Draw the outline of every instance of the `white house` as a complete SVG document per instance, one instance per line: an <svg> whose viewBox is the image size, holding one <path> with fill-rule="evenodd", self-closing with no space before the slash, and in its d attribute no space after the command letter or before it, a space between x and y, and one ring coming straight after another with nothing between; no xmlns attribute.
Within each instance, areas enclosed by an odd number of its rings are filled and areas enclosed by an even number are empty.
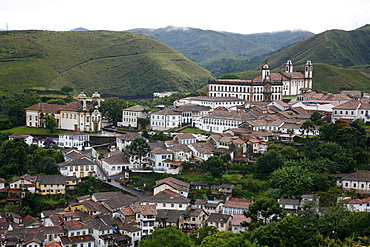
<svg viewBox="0 0 370 247"><path fill-rule="evenodd" d="M166 190L170 190L175 192L178 194L179 194L184 197L188 197L189 190L190 184L181 180L171 177L170 177L155 181L156 185L155 184L153 194L155 195L162 191Z"/></svg>
<svg viewBox="0 0 370 247"><path fill-rule="evenodd" d="M109 154L108 157L102 159L101 162L101 166L102 168L108 176L113 176L121 173L125 171L126 170L132 169L133 167L130 162L128 153L123 152L119 151L115 151L115 152Z"/></svg>
<svg viewBox="0 0 370 247"><path fill-rule="evenodd" d="M199 118L208 114L211 110L212 109L208 106L199 105L191 104L185 104L187 105L182 105L177 107L173 109L172 110L176 112L180 112L182 115L182 123L185 124L194 124Z"/></svg>
<svg viewBox="0 0 370 247"><path fill-rule="evenodd" d="M150 118L151 128L153 130L167 130L181 126L182 120L182 114L179 112L175 112L168 109L164 109L164 110L157 112L152 113Z"/></svg>
<svg viewBox="0 0 370 247"><path fill-rule="evenodd" d="M138 119L145 119L150 117L150 109L140 105L136 105L128 108L122 110L122 122L119 122L118 125L128 128L138 128Z"/></svg>
<svg viewBox="0 0 370 247"><path fill-rule="evenodd" d="M347 204L349 209L350 210L355 211L366 212L370 212L370 197L366 197L361 199L362 198L346 199L342 201Z"/></svg>
<svg viewBox="0 0 370 247"><path fill-rule="evenodd" d="M349 191L353 188L357 193L361 193L366 194L370 193L370 171L357 171L355 172L342 177L341 180L342 190L345 191Z"/></svg>
<svg viewBox="0 0 370 247"><path fill-rule="evenodd" d="M64 176L68 176L81 177L79 178L90 176L97 176L97 173L98 165L89 158L85 156L82 157L66 161L59 164L58 163L60 173Z"/></svg>
<svg viewBox="0 0 370 247"><path fill-rule="evenodd" d="M254 120L255 118L251 113L243 111L214 111L209 114L200 118L196 124L195 122L195 127L203 130L217 133L221 133L228 129L240 127L238 126L248 120Z"/></svg>
<svg viewBox="0 0 370 247"><path fill-rule="evenodd" d="M188 147L192 150L193 154L193 156L200 159L205 161L210 157L213 155L213 150L214 152L215 148L211 143L205 142L200 142L196 143L193 143L188 145Z"/></svg>
<svg viewBox="0 0 370 247"><path fill-rule="evenodd" d="M25 142L29 145L35 144L34 143L34 137L32 135L24 134L20 134L14 133L9 136L9 140L13 140L15 138L23 138Z"/></svg>
<svg viewBox="0 0 370 247"><path fill-rule="evenodd" d="M126 147L132 143L135 139L136 138L142 137L141 135L135 132L129 132L122 135L117 136L116 139L116 145L117 149L123 151L121 150L126 150Z"/></svg>
<svg viewBox="0 0 370 247"><path fill-rule="evenodd" d="M191 133L179 133L174 136L174 140L180 141L179 142L179 144L185 144L196 143L197 140L195 136Z"/></svg>
<svg viewBox="0 0 370 247"><path fill-rule="evenodd" d="M179 106L183 105L192 104L206 106L210 107L213 110L219 107L223 107L227 109L235 110L237 106L243 106L245 103L245 101L239 98L235 97L220 97L198 96L196 97L188 97L178 100L174 101L174 106L178 107Z"/></svg>
<svg viewBox="0 0 370 247"><path fill-rule="evenodd" d="M164 190L150 197L142 199L141 201L141 205L150 205L155 204L158 211L159 210L177 210L184 211L189 206L190 202L190 200L173 191L169 190Z"/></svg>
<svg viewBox="0 0 370 247"><path fill-rule="evenodd" d="M364 120L365 123L370 123L370 103L368 99L362 99L360 100L353 100L339 105L333 108L332 118L332 122L334 122L339 119L352 121L359 118Z"/></svg>
<svg viewBox="0 0 370 247"><path fill-rule="evenodd" d="M61 134L59 135L58 146L64 148L76 148L79 150L85 149L86 147L90 147L90 138L89 134L82 132L66 132L68 133Z"/></svg>

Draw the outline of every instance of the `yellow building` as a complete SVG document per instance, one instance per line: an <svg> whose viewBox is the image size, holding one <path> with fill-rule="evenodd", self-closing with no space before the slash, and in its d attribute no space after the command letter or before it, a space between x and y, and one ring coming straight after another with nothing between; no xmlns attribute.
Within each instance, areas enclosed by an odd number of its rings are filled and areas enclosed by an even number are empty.
<svg viewBox="0 0 370 247"><path fill-rule="evenodd" d="M79 181L79 179L75 177L70 176L54 175L41 175L37 177L35 185L36 189L35 192L39 194L46 195L66 194L66 190L73 190Z"/></svg>

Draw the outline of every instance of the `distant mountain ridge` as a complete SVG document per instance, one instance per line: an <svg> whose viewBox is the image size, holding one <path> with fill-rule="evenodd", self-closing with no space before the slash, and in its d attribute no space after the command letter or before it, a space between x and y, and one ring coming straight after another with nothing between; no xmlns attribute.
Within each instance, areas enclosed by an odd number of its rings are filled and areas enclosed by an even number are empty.
<svg viewBox="0 0 370 247"><path fill-rule="evenodd" d="M315 34L307 31L284 31L271 33L241 34L226 32L222 32L210 30L204 30L196 28L167 26L169 27L156 29L135 29L127 30L128 32L141 33L156 38L177 50L189 58L202 65L223 59L230 59L243 60L251 58L261 54L269 53L285 46L310 37Z"/></svg>
<svg viewBox="0 0 370 247"><path fill-rule="evenodd" d="M287 60L292 60L294 65L303 65L307 60L311 60L314 63L323 63L339 67L347 68L351 66L363 65L370 64L370 25L366 25L362 27L351 31L335 30L329 30L304 40L291 45L280 51L272 54L267 58L262 56L258 61L256 58L254 69L259 69L263 64L266 61L272 69L277 69L285 65Z"/></svg>

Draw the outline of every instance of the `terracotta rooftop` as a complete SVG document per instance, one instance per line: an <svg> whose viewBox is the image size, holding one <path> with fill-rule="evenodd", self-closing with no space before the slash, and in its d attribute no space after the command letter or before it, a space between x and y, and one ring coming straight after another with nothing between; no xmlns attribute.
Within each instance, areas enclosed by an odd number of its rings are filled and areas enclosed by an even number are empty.
<svg viewBox="0 0 370 247"><path fill-rule="evenodd" d="M123 111L132 111L141 112L145 110L150 110L150 109L141 105L137 105L133 106L123 109Z"/></svg>
<svg viewBox="0 0 370 247"><path fill-rule="evenodd" d="M247 200L241 201L243 200L230 199L232 200L229 200L224 203L224 207L238 208L247 209L250 207L248 206L254 202L249 201L251 200Z"/></svg>
<svg viewBox="0 0 370 247"><path fill-rule="evenodd" d="M126 153L122 152L119 152L109 157L105 158L104 158L101 160L107 163L112 165L123 164L128 164L130 163L129 158Z"/></svg>
<svg viewBox="0 0 370 247"><path fill-rule="evenodd" d="M358 181L370 181L370 171L359 171L352 173L347 175L347 176L342 177L341 181L345 180Z"/></svg>
<svg viewBox="0 0 370 247"><path fill-rule="evenodd" d="M190 184L181 180L171 177L170 177L155 181L155 184L157 184L153 187L157 187L163 184L167 184L176 189L180 191L187 191L189 190Z"/></svg>
<svg viewBox="0 0 370 247"><path fill-rule="evenodd" d="M88 226L80 221L76 220L73 220L69 221L64 221L63 224L65 228L67 231L71 231L81 229L85 229L89 228Z"/></svg>
<svg viewBox="0 0 370 247"><path fill-rule="evenodd" d="M195 139L196 137L191 133L179 133L181 134L177 134L175 137L180 140L189 139Z"/></svg>
<svg viewBox="0 0 370 247"><path fill-rule="evenodd" d="M209 154L213 153L214 149L215 149L214 145L210 144L212 143L204 142L197 142L199 143L196 143L188 144L193 147L197 152L205 154Z"/></svg>
<svg viewBox="0 0 370 247"><path fill-rule="evenodd" d="M249 223L251 222L251 218L247 218L245 215L241 214L234 214L231 223L232 226L238 226L242 223L240 222L244 222L244 221Z"/></svg>
<svg viewBox="0 0 370 247"><path fill-rule="evenodd" d="M75 243L78 244L76 243L90 242L94 242L95 240L93 236L91 235L80 235L78 236L64 236L60 237L61 241L64 247L65 246L70 246Z"/></svg>
<svg viewBox="0 0 370 247"><path fill-rule="evenodd" d="M222 214L216 213L211 213L209 217L207 218L206 222L212 222L225 223L229 221L232 217L231 215Z"/></svg>
<svg viewBox="0 0 370 247"><path fill-rule="evenodd" d="M145 203L182 203L186 204L190 202L190 200L181 196L181 195L177 193L170 190L166 190L162 191L153 196L140 200Z"/></svg>

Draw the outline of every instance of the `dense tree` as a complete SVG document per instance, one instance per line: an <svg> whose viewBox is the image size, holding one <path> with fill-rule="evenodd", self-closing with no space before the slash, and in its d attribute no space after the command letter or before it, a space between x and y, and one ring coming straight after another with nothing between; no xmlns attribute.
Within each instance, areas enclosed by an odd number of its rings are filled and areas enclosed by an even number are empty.
<svg viewBox="0 0 370 247"><path fill-rule="evenodd" d="M287 147L284 147L281 151L282 156L288 159L292 159L296 157L297 155L297 150L294 148L290 146L285 146Z"/></svg>
<svg viewBox="0 0 370 247"><path fill-rule="evenodd" d="M307 170L300 166L285 166L285 165L280 168L274 171L271 175L270 181L272 186L276 188L280 188L284 195L289 197L293 197L297 198L301 196L302 194L307 193L312 191L313 183L312 177Z"/></svg>
<svg viewBox="0 0 370 247"><path fill-rule="evenodd" d="M192 239L196 246L200 245L204 238L205 238L214 234L218 232L217 227L213 226L204 226L197 230L194 230L189 233L190 238Z"/></svg>
<svg viewBox="0 0 370 247"><path fill-rule="evenodd" d="M54 131L58 126L58 124L54 116L52 115L47 115L45 119L45 124L46 128L50 130L51 133L55 132Z"/></svg>
<svg viewBox="0 0 370 247"><path fill-rule="evenodd" d="M315 122L323 117L323 116L320 112L316 111L315 112L311 114L310 119L311 121Z"/></svg>
<svg viewBox="0 0 370 247"><path fill-rule="evenodd" d="M268 174L274 171L283 165L284 162L282 157L281 157L276 149L270 149L258 159L257 163L255 167L255 172L261 174Z"/></svg>
<svg viewBox="0 0 370 247"><path fill-rule="evenodd" d="M29 169L31 165L31 157L29 151L30 150L29 145L25 143L23 138L15 138L11 140L4 141L0 147L0 177L7 179L15 175L20 176L26 173Z"/></svg>
<svg viewBox="0 0 370 247"><path fill-rule="evenodd" d="M300 127L302 135L306 133L306 137L308 137L309 133L314 133L315 127L315 123L311 120L306 120L306 121L302 123L301 127Z"/></svg>
<svg viewBox="0 0 370 247"><path fill-rule="evenodd" d="M139 242L139 246L142 247L154 247L152 246L161 247L176 247L180 246L185 247L189 247L193 246L193 243L190 237L186 234L179 230L174 227L168 227L166 228L155 228L155 229L150 236L144 239L143 239Z"/></svg>
<svg viewBox="0 0 370 247"><path fill-rule="evenodd" d="M207 171L211 173L211 175L215 178L221 178L225 171L226 166L225 168L224 161L218 156L212 156L207 159L207 160L203 162L203 165Z"/></svg>
<svg viewBox="0 0 370 247"><path fill-rule="evenodd" d="M128 150L131 155L136 156L138 157L140 165L141 165L142 159L144 157L149 153L151 149L148 143L145 138L139 137L137 138L135 138L133 142L129 145L127 147Z"/></svg>
<svg viewBox="0 0 370 247"><path fill-rule="evenodd" d="M254 229L262 225L266 225L268 223L276 220L278 216L282 214L282 209L279 204L275 199L271 198L260 198L250 205L249 206L249 211L244 211L244 215L251 218L251 222L249 225L249 229Z"/></svg>
<svg viewBox="0 0 370 247"><path fill-rule="evenodd" d="M37 103L41 102L41 101L38 95L33 91L29 91L28 93L15 93L5 96L5 98L2 102L1 104L3 113L9 118L9 120L13 126L20 126L25 125L26 115L25 116L25 111L24 109Z"/></svg>
<svg viewBox="0 0 370 247"><path fill-rule="evenodd" d="M114 125L117 125L117 122L122 121L122 110L125 108L129 107L129 106L128 102L122 99L120 99L116 97L110 97L112 98L108 98L101 102L102 112L103 116L109 117Z"/></svg>
<svg viewBox="0 0 370 247"><path fill-rule="evenodd" d="M320 217L318 223L319 230L321 234L332 237L342 239L351 235L352 234L349 230L350 222L349 217L351 213L347 207L343 204L338 204L328 209L323 216Z"/></svg>
<svg viewBox="0 0 370 247"><path fill-rule="evenodd" d="M64 93L68 95L74 90L73 87L69 86L65 86L67 85L63 86L62 86L60 90Z"/></svg>
<svg viewBox="0 0 370 247"><path fill-rule="evenodd" d="M203 247L231 247L244 246L248 246L243 244L243 238L242 234L229 231L220 231L203 239L203 240L200 246Z"/></svg>

